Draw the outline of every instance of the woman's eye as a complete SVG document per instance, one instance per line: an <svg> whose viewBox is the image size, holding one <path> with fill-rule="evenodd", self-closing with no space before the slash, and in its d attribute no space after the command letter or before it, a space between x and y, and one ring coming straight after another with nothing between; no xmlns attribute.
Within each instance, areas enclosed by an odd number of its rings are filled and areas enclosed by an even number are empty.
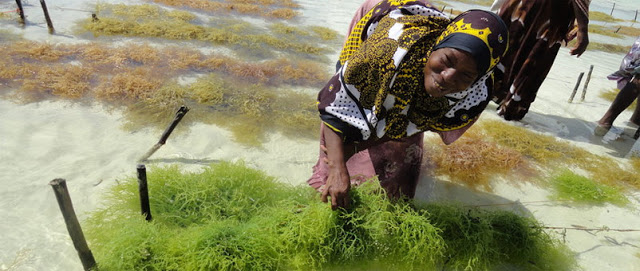
<svg viewBox="0 0 640 271"><path fill-rule="evenodd" d="M451 59L447 56L445 56L445 58L444 62L447 67L451 67L453 66L452 63Z"/></svg>

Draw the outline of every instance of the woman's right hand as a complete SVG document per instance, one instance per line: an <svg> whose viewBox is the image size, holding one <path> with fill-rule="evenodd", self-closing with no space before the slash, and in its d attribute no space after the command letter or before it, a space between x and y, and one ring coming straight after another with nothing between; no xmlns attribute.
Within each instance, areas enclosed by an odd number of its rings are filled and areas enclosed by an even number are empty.
<svg viewBox="0 0 640 271"><path fill-rule="evenodd" d="M329 173L323 190L321 195L321 199L324 203L328 202L328 198L331 198L331 206L333 210L339 208L348 208L350 204L349 192L350 188L350 178L345 162L335 162L327 158L324 158L324 162L328 165ZM320 146L323 151L328 152L325 146Z"/></svg>

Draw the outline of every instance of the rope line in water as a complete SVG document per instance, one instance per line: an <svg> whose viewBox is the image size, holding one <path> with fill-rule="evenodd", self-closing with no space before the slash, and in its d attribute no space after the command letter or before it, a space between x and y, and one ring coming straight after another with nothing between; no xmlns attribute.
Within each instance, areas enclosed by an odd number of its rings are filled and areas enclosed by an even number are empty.
<svg viewBox="0 0 640 271"><path fill-rule="evenodd" d="M597 233L600 232L606 232L610 231L621 232L640 232L640 229L612 229L607 226L603 226L598 228L588 228L583 226L577 225L571 225L571 227L549 226L541 226L538 228L557 230L564 230L566 233L566 230L580 230L589 232L594 231ZM569 202L572 200L546 200L542 201L535 201L523 202L517 201L508 203L494 204L470 205L465 205L465 207L480 207L501 206L519 204L526 205L524 204L544 203L565 202Z"/></svg>
<svg viewBox="0 0 640 271"><path fill-rule="evenodd" d="M543 226L539 228L549 229L570 230L594 231L600 232L602 231L606 231L627 232L640 232L640 229L613 229L606 226L605 226L598 228L588 228L581 226L576 225L572 225L572 227L563 227L547 226Z"/></svg>
<svg viewBox="0 0 640 271"><path fill-rule="evenodd" d="M524 205L525 204L544 203L564 202L573 201L571 200L545 200L541 201L535 201L523 202L517 201L506 203L487 204L475 205L466 205L463 207L482 207L499 206L512 205L516 204L520 204Z"/></svg>

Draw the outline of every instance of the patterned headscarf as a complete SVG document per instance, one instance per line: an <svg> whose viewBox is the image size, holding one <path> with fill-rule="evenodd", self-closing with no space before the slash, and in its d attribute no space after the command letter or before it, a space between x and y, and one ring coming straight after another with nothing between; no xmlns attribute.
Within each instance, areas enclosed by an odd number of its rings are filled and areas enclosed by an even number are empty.
<svg viewBox="0 0 640 271"><path fill-rule="evenodd" d="M441 48L455 48L470 53L474 58L478 66L478 74L483 75L497 65L507 50L508 44L508 33L506 25L497 14L491 12L480 10L469 10L456 17L447 27L437 41L437 45L431 50L434 51Z"/></svg>
<svg viewBox="0 0 640 271"><path fill-rule="evenodd" d="M406 137L421 131L447 131L461 128L472 122L485 108L491 96L492 81L491 70L503 56L508 43L507 28L498 16L487 11L475 10L465 12L452 21L434 8L406 1L405 5L386 11L374 8L373 12L382 17L361 31L366 39L354 49L347 46L344 65L319 94L318 98L321 117L327 126L344 135L347 140L361 141L366 140L374 133L379 138L386 135L392 138ZM430 96L424 89L424 67L432 51L444 47L451 47L472 53L481 70L479 77L471 87L464 91L438 98ZM388 0L381 3L394 2Z"/></svg>

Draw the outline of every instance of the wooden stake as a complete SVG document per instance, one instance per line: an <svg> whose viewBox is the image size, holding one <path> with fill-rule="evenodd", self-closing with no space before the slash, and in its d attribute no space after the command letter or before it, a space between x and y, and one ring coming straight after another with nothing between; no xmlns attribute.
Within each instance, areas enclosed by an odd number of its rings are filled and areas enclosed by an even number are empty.
<svg viewBox="0 0 640 271"><path fill-rule="evenodd" d="M139 164L137 167L138 180L139 186L139 192L141 208L141 212L145 217L146 221L151 221L152 219L149 201L147 181L146 173L146 169L144 164Z"/></svg>
<svg viewBox="0 0 640 271"><path fill-rule="evenodd" d="M88 246L77 218L67 189L66 182L64 179L54 179L49 183L52 187L56 196L58 203L66 224L67 229L73 242L74 246L77 251L83 266L84 270L90 270L96 268L96 263L91 251Z"/></svg>
<svg viewBox="0 0 640 271"><path fill-rule="evenodd" d="M570 103L572 103L573 100L576 94L576 93L581 81L584 74L584 72L581 72L579 76L576 84L570 97L568 101Z"/></svg>
<svg viewBox="0 0 640 271"><path fill-rule="evenodd" d="M184 116L189 110L186 106L181 106L181 107L176 113L175 119L173 121L170 125L164 132L161 137L158 143L153 146L150 150L141 157L138 161L141 162L146 160L154 153L163 145L167 142L166 141L174 129Z"/></svg>
<svg viewBox="0 0 640 271"><path fill-rule="evenodd" d="M49 31L50 35L54 33L54 28L49 15L48 10L46 5L45 0L40 0L41 6L42 6L45 17Z"/></svg>
<svg viewBox="0 0 640 271"><path fill-rule="evenodd" d="M638 12L638 10L636 10L635 17L634 18L634 22L637 22Z"/></svg>
<svg viewBox="0 0 640 271"><path fill-rule="evenodd" d="M613 5L610 15L611 17L613 13L615 8L616 3L614 1Z"/></svg>
<svg viewBox="0 0 640 271"><path fill-rule="evenodd" d="M590 65L590 69L587 75L586 82L585 80L585 85L584 85L581 97L581 102L584 101L586 94L589 82L590 82L591 75L594 67L594 65Z"/></svg>
<svg viewBox="0 0 640 271"><path fill-rule="evenodd" d="M19 23L23 25L25 24L25 20L24 13L22 5L21 0L16 0L16 1L18 8L18 13L20 20L19 18Z"/></svg>

